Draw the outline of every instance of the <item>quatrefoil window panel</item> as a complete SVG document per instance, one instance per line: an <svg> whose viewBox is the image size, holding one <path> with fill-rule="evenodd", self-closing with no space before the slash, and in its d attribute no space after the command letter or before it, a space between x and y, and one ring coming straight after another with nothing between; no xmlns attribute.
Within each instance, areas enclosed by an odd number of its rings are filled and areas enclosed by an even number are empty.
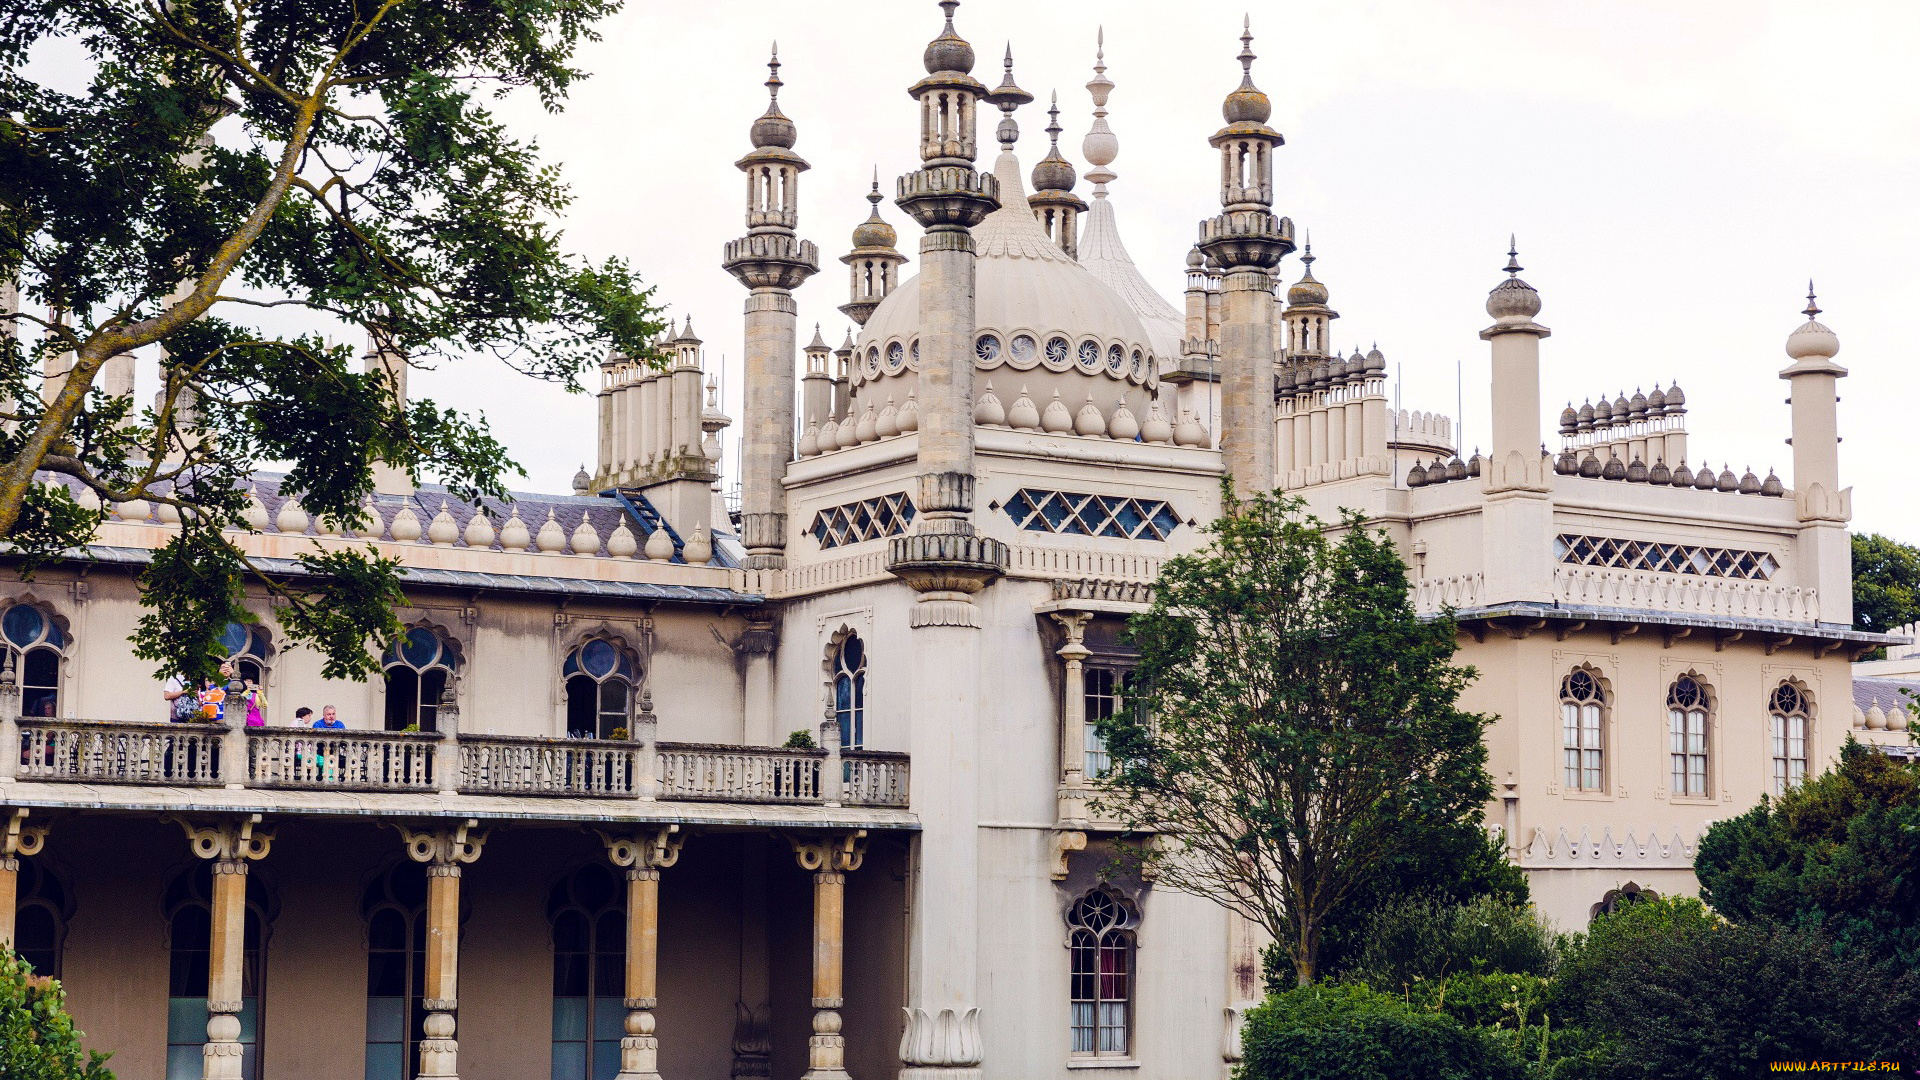
<svg viewBox="0 0 1920 1080"><path fill-rule="evenodd" d="M808 531L824 550L868 540L905 534L914 518L916 510L907 492L900 492L827 508L818 512Z"/></svg>
<svg viewBox="0 0 1920 1080"><path fill-rule="evenodd" d="M1166 540L1180 524L1180 520L1164 500L1022 488L1006 502L1004 509L1016 524L1024 530L1064 535L1102 536L1129 539Z"/></svg>
<svg viewBox="0 0 1920 1080"><path fill-rule="evenodd" d="M1556 539L1556 555L1559 562L1566 564L1689 575L1767 581L1781 566L1770 553L1711 546L1645 541L1599 536L1560 534Z"/></svg>

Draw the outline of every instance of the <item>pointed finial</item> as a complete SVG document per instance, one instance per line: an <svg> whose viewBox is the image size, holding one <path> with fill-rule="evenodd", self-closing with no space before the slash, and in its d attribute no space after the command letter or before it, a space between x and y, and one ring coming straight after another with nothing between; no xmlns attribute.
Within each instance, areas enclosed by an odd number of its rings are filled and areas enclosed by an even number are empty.
<svg viewBox="0 0 1920 1080"><path fill-rule="evenodd" d="M1301 260L1305 266L1310 267L1315 258L1312 254L1310 232L1310 228L1304 231L1304 248ZM1308 272L1310 275L1310 268Z"/></svg>
<svg viewBox="0 0 1920 1080"><path fill-rule="evenodd" d="M1814 320L1822 311L1817 305L1813 280L1809 278L1808 306L1803 312L1810 320Z"/></svg>
<svg viewBox="0 0 1920 1080"><path fill-rule="evenodd" d="M1243 67L1243 86L1252 88L1251 77L1251 64L1257 58L1250 48L1253 37L1250 30L1250 14L1243 16L1243 33L1240 38L1243 45L1242 50L1238 57Z"/></svg>
<svg viewBox="0 0 1920 1080"><path fill-rule="evenodd" d="M777 53L777 40L772 45L770 60L768 64L770 75L765 84L770 92L770 100L777 101L777 96L780 88L783 84L778 74L780 66Z"/></svg>
<svg viewBox="0 0 1920 1080"><path fill-rule="evenodd" d="M1048 112L1050 120L1048 127L1045 129L1049 134L1051 140L1053 152L1058 153L1058 139L1063 129L1058 122L1059 111L1057 90L1050 95L1050 106Z"/></svg>
<svg viewBox="0 0 1920 1080"><path fill-rule="evenodd" d="M1504 269L1514 278L1523 268L1517 261L1517 242L1514 234L1510 234L1509 262Z"/></svg>
<svg viewBox="0 0 1920 1080"><path fill-rule="evenodd" d="M1012 115L1017 107L1032 102L1033 96L1015 84L1012 68L1013 62L1010 41L1006 47L1003 81L989 93L983 96L983 100L998 107L1004 115L997 128L996 135L1003 150L1011 151L1020 131Z"/></svg>

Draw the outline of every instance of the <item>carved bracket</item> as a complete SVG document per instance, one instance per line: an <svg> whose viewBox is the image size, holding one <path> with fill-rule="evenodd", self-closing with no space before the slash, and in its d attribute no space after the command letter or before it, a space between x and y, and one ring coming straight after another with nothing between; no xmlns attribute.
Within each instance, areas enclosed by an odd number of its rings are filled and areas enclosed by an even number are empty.
<svg viewBox="0 0 1920 1080"><path fill-rule="evenodd" d="M662 869L673 866L687 837L679 832L678 823L638 831L630 836L616 836L604 830L594 829L605 845L609 859L615 865L623 868Z"/></svg>
<svg viewBox="0 0 1920 1080"><path fill-rule="evenodd" d="M1066 879L1069 873L1069 853L1075 851L1084 851L1087 844L1087 835L1084 831L1070 830L1056 830L1052 833L1050 877L1056 881Z"/></svg>
<svg viewBox="0 0 1920 1080"><path fill-rule="evenodd" d="M185 830L193 855L205 859L225 861L258 860L267 855L274 837L271 831L255 831L263 816L255 812L237 820L207 825L196 825L188 819L173 815L163 815L161 820L174 822Z"/></svg>
<svg viewBox="0 0 1920 1080"><path fill-rule="evenodd" d="M850 832L817 836L788 836L800 868L809 871L851 872L858 869L864 858L867 834L865 829Z"/></svg>
<svg viewBox="0 0 1920 1080"><path fill-rule="evenodd" d="M944 1068L978 1067L982 1062L983 1054L977 1006L961 1010L949 1009L930 1010L918 1008L904 1008L906 1023L900 1047L900 1061L909 1066Z"/></svg>
<svg viewBox="0 0 1920 1080"><path fill-rule="evenodd" d="M416 831L401 823L385 822L401 834L408 857L414 861L443 867L472 863L478 859L487 836L486 831L478 831L478 819L468 819L454 828L429 829Z"/></svg>
<svg viewBox="0 0 1920 1080"><path fill-rule="evenodd" d="M42 849L48 830L46 825L31 826L24 823L30 812L29 808L15 808L8 814L4 836L0 836L0 858L10 858L35 855Z"/></svg>

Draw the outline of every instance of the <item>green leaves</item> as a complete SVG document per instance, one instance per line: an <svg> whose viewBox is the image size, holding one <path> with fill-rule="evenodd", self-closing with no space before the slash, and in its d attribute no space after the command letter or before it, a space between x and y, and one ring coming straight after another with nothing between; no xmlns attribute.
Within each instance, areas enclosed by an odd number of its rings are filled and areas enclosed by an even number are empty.
<svg viewBox="0 0 1920 1080"><path fill-rule="evenodd" d="M1920 618L1920 549L1878 534L1856 534L1851 537L1852 557L1852 579L1855 629L1885 633Z"/></svg>
<svg viewBox="0 0 1920 1080"><path fill-rule="evenodd" d="M114 1080L104 1064L109 1055L86 1052L65 1005L64 993L58 982L34 976L29 966L10 948L0 944L0 1075L12 1080Z"/></svg>

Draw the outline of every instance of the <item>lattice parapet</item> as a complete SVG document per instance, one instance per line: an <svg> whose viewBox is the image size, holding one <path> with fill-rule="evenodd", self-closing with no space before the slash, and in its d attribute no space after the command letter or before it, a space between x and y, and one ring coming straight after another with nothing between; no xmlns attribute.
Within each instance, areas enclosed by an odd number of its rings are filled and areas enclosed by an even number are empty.
<svg viewBox="0 0 1920 1080"><path fill-rule="evenodd" d="M1125 496L1067 492L1022 488L1002 508L1022 530L1063 535L1101 536L1130 539L1166 540L1182 522L1166 501Z"/></svg>
<svg viewBox="0 0 1920 1080"><path fill-rule="evenodd" d="M905 491L830 507L819 511L808 530L823 550L861 542L904 534L914 520L916 509L909 495Z"/></svg>
<svg viewBox="0 0 1920 1080"><path fill-rule="evenodd" d="M1747 580L1768 580L1781 568L1778 561L1771 553L1712 546L1635 540L1622 538L1576 534L1558 534L1555 543L1556 560L1564 564Z"/></svg>

